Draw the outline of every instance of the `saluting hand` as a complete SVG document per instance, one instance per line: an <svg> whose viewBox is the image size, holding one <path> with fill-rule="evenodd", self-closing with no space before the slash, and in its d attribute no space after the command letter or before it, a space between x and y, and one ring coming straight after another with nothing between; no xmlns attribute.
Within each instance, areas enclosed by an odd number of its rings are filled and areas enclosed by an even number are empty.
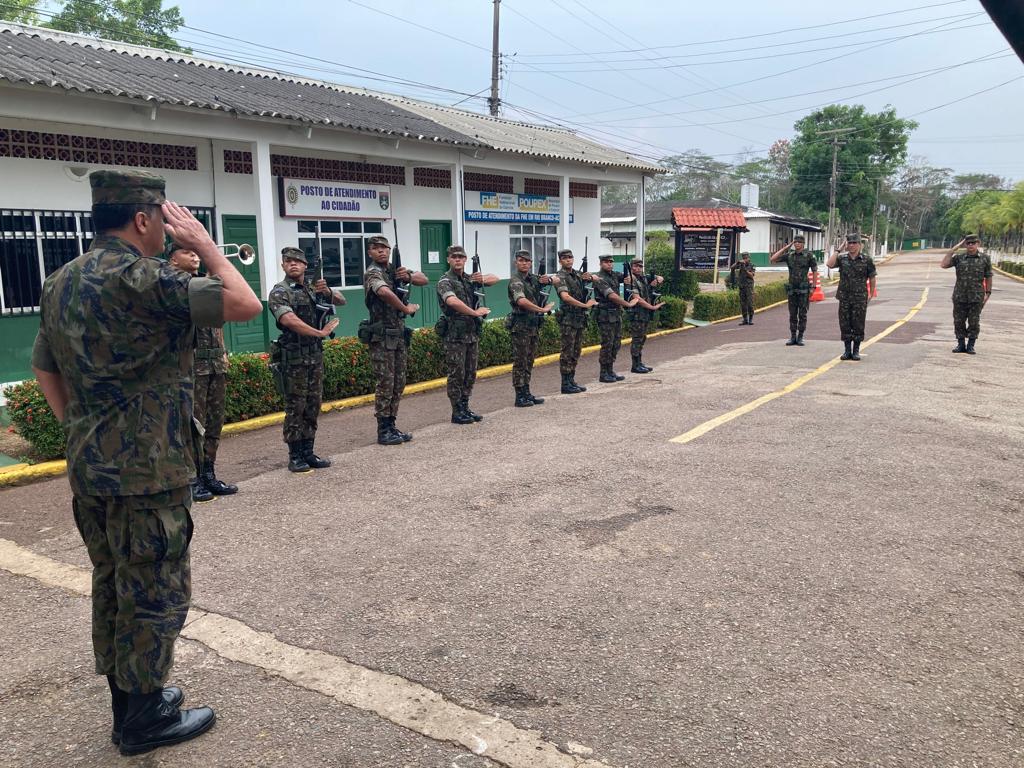
<svg viewBox="0 0 1024 768"><path fill-rule="evenodd" d="M186 208L172 201L165 201L161 206L163 214L165 231L178 246L194 251L202 257L203 250L215 245L204 225Z"/></svg>

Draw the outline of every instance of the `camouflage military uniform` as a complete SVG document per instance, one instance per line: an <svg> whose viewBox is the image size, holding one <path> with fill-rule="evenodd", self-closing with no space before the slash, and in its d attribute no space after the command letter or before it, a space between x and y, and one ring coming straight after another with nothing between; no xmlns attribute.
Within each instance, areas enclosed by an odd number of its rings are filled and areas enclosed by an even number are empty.
<svg viewBox="0 0 1024 768"><path fill-rule="evenodd" d="M197 338L194 369L195 377L194 417L205 430L203 446L203 457L208 464L215 464L221 435L225 419L226 377L228 364L222 328L197 328Z"/></svg>
<svg viewBox="0 0 1024 768"><path fill-rule="evenodd" d="M191 592L189 545L193 531L189 482L195 471L199 432L193 420L192 372L195 326L220 326L223 322L223 288L219 278L196 278L142 255L132 244L102 233L93 240L91 250L49 275L42 289L40 327L33 352L33 367L62 376L70 392L63 424L67 434L68 476L74 497L74 518L92 561L93 643L97 673L113 677L121 691L139 694L160 691L172 663L173 646L188 612ZM150 174L132 172L133 179L157 179ZM97 201L97 181L93 180L94 205ZM118 172L102 171L115 179Z"/></svg>
<svg viewBox="0 0 1024 768"><path fill-rule="evenodd" d="M323 381L323 364L322 339L300 335L283 328L276 342L284 372L285 386L285 417L283 430L284 442L290 444L315 438L322 397ZM315 309L317 298L311 286L286 279L273 287L268 298L268 308L276 320L291 312L308 325L316 327Z"/></svg>
<svg viewBox="0 0 1024 768"><path fill-rule="evenodd" d="M621 279L620 273L614 271L610 272L599 270L594 276L593 288L597 305L593 310L600 333L601 343L599 358L602 371L612 371L621 343L621 308L608 298L612 294L618 294L618 286Z"/></svg>
<svg viewBox="0 0 1024 768"><path fill-rule="evenodd" d="M876 275L876 267L871 257L860 254L855 258L846 253L838 257L837 265L840 275L837 297L839 301L839 318L842 340L857 343L863 340L865 333L865 320L868 301L868 280Z"/></svg>
<svg viewBox="0 0 1024 768"><path fill-rule="evenodd" d="M563 301L557 313L561 334L560 373L564 376L574 376L579 359L588 323L587 310L570 305ZM588 293L586 285L579 272L574 269L560 269L557 273L560 283L558 289L559 296L565 294L582 303L588 302Z"/></svg>
<svg viewBox="0 0 1024 768"><path fill-rule="evenodd" d="M736 264L735 281L739 291L741 313L745 319L751 320L754 313L754 288L756 267L751 263L741 261ZM806 308L803 320L806 324Z"/></svg>
<svg viewBox="0 0 1024 768"><path fill-rule="evenodd" d="M513 366L512 372L513 386L517 389L529 386L539 341L539 329L544 316L538 313L518 308L517 301L523 298L539 306L544 306L545 300L542 296L542 287L537 276L531 273L524 277L516 270L511 276L508 286L508 296L512 310L508 319L508 323L512 338Z"/></svg>
<svg viewBox="0 0 1024 768"><path fill-rule="evenodd" d="M956 273L956 281L952 297L955 335L959 339L967 338L976 339L980 333L980 316L985 300L985 287L983 281L992 279L992 270L990 256L980 252L975 257L968 254L955 254L952 258L952 263Z"/></svg>
<svg viewBox="0 0 1024 768"><path fill-rule="evenodd" d="M363 275L366 305L369 311L369 344L371 361L377 381L375 396L375 416L379 418L396 418L406 381L408 349L405 315L378 298L377 292L384 287L396 292L395 271L390 267L386 269L376 264L372 264Z"/></svg>
<svg viewBox="0 0 1024 768"><path fill-rule="evenodd" d="M460 275L449 269L439 280L436 288L440 306L443 316L439 322L444 344L447 372L447 393L454 409L471 397L478 367L479 343L482 326L482 319L461 314L446 304L448 298L455 297L470 307L476 307L475 287L466 274Z"/></svg>
<svg viewBox="0 0 1024 768"><path fill-rule="evenodd" d="M805 249L799 253L792 249L779 260L787 264L789 271L789 280L787 287L789 314L789 322L791 335L803 334L806 329L810 292L811 288L808 277L808 271L817 272L817 262L813 254L809 250Z"/></svg>
<svg viewBox="0 0 1024 768"><path fill-rule="evenodd" d="M646 341L649 324L653 321L655 312L638 305L627 310L630 316L630 324L632 336L630 347L631 356L634 360L634 364L642 357L642 351ZM646 276L640 276L632 275L632 284L631 289L647 302L653 304L653 290Z"/></svg>

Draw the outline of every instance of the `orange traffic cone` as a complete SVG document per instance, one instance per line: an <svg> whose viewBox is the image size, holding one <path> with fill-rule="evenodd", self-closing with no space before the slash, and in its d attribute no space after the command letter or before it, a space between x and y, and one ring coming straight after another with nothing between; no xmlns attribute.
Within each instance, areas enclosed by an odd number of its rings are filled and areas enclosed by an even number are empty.
<svg viewBox="0 0 1024 768"><path fill-rule="evenodd" d="M878 295L877 290L877 283L873 291L870 279L867 282L867 290L869 298L877 298Z"/></svg>
<svg viewBox="0 0 1024 768"><path fill-rule="evenodd" d="M817 271L813 271L811 274L813 275L813 291L809 299L812 302L824 301L825 297L821 284L820 277Z"/></svg>

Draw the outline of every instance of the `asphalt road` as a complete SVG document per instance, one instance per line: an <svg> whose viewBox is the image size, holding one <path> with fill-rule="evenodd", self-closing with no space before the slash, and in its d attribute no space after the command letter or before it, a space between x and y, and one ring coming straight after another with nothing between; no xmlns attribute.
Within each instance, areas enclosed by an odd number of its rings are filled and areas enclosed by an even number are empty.
<svg viewBox="0 0 1024 768"><path fill-rule="evenodd" d="M287 473L278 429L235 436L222 445L221 475L242 485L239 495L197 507L193 559L195 620L180 643L174 677L193 702L215 705L219 724L200 740L129 761L111 747L105 683L92 673L87 599L49 574L47 563L88 564L70 516L66 478L0 491L0 603L0 765L410 766L415 768L572 765L656 768L683 766L1019 766L1024 764L1024 558L1022 554L1024 413L1020 405L1024 286L1000 277L984 314L977 356L952 355L951 272L938 269L939 253L902 255L879 270L879 296L868 309L868 337L910 318L865 351L861 363L844 362L684 445L670 439L796 382L841 353L834 298L812 306L806 347L789 348L785 307L757 315L753 328L721 323L651 341L645 359L657 370L614 385L596 384L596 355L581 362L585 395L557 396L557 366L537 369L534 392L554 395L541 407L514 410L509 376L480 382L472 405L487 416L478 426L452 426L443 391L404 400L399 425L416 433L414 442L393 449L376 446L369 408L324 416L318 445L336 461L333 468L298 477ZM37 571L13 565L12 556L36 557Z"/></svg>

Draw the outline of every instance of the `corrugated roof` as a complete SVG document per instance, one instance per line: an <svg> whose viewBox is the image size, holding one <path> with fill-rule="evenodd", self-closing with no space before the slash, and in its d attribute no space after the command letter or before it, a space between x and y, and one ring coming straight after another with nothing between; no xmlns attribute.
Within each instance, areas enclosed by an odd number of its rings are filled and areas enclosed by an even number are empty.
<svg viewBox="0 0 1024 768"><path fill-rule="evenodd" d="M392 136L555 159L655 173L664 171L659 166L581 137L568 130L496 118L401 97L272 71L243 67L162 50L102 40L13 23L0 23L0 80L67 91L101 94L150 103L219 111L244 116L272 118Z"/></svg>
<svg viewBox="0 0 1024 768"><path fill-rule="evenodd" d="M676 227L683 228L721 228L746 229L746 222L742 211L737 209L711 208L673 208L673 221Z"/></svg>

